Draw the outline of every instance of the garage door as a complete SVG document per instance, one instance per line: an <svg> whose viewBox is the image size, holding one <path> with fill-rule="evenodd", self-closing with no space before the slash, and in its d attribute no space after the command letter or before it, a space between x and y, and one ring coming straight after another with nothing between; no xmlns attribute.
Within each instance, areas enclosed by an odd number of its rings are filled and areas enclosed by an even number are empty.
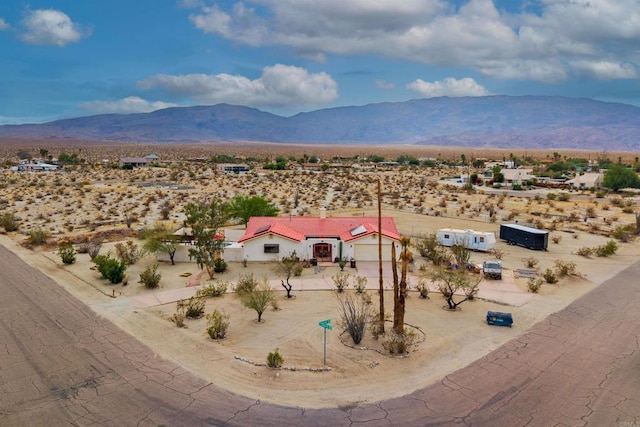
<svg viewBox="0 0 640 427"><path fill-rule="evenodd" d="M358 261L378 261L378 245L376 244L371 245L371 244L366 245L364 244L355 244L355 259ZM383 252L382 257L384 261L391 261L391 249L390 244L383 244L382 248Z"/></svg>

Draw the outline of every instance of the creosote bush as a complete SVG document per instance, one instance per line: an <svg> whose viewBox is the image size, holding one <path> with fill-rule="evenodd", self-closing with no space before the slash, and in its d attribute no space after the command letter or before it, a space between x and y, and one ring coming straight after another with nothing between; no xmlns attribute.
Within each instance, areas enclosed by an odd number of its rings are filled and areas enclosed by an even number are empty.
<svg viewBox="0 0 640 427"><path fill-rule="evenodd" d="M119 283L124 279L125 273L127 267L124 261L112 258L109 253L105 255L98 255L92 259L98 270L104 279L108 279L111 283L115 284Z"/></svg>
<svg viewBox="0 0 640 427"><path fill-rule="evenodd" d="M75 251L72 243L67 241L68 242L60 242L58 249L58 255L60 256L61 260L64 264L73 264L76 260Z"/></svg>
<svg viewBox="0 0 640 427"><path fill-rule="evenodd" d="M279 368L283 365L284 361L283 356L279 353L279 349L275 349L273 352L269 352L267 356L267 365L272 368Z"/></svg>
<svg viewBox="0 0 640 427"><path fill-rule="evenodd" d="M130 240L125 243L117 243L115 246L116 252L116 256L123 261L127 265L131 265L135 264L138 260L144 256L144 250L140 249L133 241Z"/></svg>
<svg viewBox="0 0 640 427"><path fill-rule="evenodd" d="M601 245L595 248L595 254L599 257L607 257L611 256L615 254L618 248L617 243L613 240L611 240L606 243L607 244Z"/></svg>
<svg viewBox="0 0 640 427"><path fill-rule="evenodd" d="M555 272L559 278L572 275L577 275L577 267L575 263L571 261L555 260Z"/></svg>
<svg viewBox="0 0 640 427"><path fill-rule="evenodd" d="M417 336L413 330L409 330L401 335L391 331L386 333L382 341L383 348L391 355L401 355L408 354L415 345L415 343Z"/></svg>
<svg viewBox="0 0 640 427"><path fill-rule="evenodd" d="M230 315L226 314L215 309L213 312L206 315L207 323L207 332L211 339L218 340L226 338L229 322Z"/></svg>
<svg viewBox="0 0 640 427"><path fill-rule="evenodd" d="M50 234L45 230L39 227L29 230L29 235L27 239L28 244L35 246L45 244Z"/></svg>
<svg viewBox="0 0 640 427"><path fill-rule="evenodd" d="M336 275L332 276L332 279L336 288L338 292L338 293L342 293L343 291L349 287L351 276L349 273L342 272L338 272Z"/></svg>
<svg viewBox="0 0 640 427"><path fill-rule="evenodd" d="M196 319L202 317L204 313L205 302L203 298L196 297L192 297L186 302L185 313L186 317L192 319Z"/></svg>
<svg viewBox="0 0 640 427"><path fill-rule="evenodd" d="M547 268L543 274L543 277L546 282L550 284L558 283L558 279L555 272L551 269Z"/></svg>
<svg viewBox="0 0 640 427"><path fill-rule="evenodd" d="M196 292L196 297L219 297L225 294L228 288L228 282L222 281L217 281L214 283L212 283L204 287Z"/></svg>
<svg viewBox="0 0 640 427"><path fill-rule="evenodd" d="M533 293L538 293L538 292L541 287L543 283L543 279L541 278L530 278L528 281L528 290Z"/></svg>
<svg viewBox="0 0 640 427"><path fill-rule="evenodd" d="M524 265L528 268L534 268L538 265L539 261L539 260L533 257L528 257L526 258L522 258L522 261Z"/></svg>
<svg viewBox="0 0 640 427"><path fill-rule="evenodd" d="M170 320L178 327L184 327L185 325L185 318L186 318L184 306L179 303L181 302L178 302L178 306L175 313L171 316Z"/></svg>
<svg viewBox="0 0 640 427"><path fill-rule="evenodd" d="M13 232L18 230L19 226L19 222L15 215L11 213L7 212L0 216L0 226L4 227L5 232Z"/></svg>
<svg viewBox="0 0 640 427"><path fill-rule="evenodd" d="M139 283L141 283L148 289L154 289L158 287L160 283L161 279L161 273L158 272L158 265L159 264L155 263L149 266L140 274L140 278Z"/></svg>
<svg viewBox="0 0 640 427"><path fill-rule="evenodd" d="M258 284L258 280L254 277L253 273L244 273L246 274L241 274L236 283L235 288L235 292L240 295L252 292L256 288Z"/></svg>

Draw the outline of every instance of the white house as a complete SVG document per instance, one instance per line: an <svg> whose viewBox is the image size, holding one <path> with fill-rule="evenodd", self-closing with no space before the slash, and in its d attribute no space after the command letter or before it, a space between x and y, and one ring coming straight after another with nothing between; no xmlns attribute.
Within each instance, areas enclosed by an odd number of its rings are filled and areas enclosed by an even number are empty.
<svg viewBox="0 0 640 427"><path fill-rule="evenodd" d="M330 262L340 259L363 261L378 261L378 217L327 217L322 209L320 217L251 217L248 223L245 234L237 241L243 245L244 258L248 261L271 261L287 256L293 251L302 259L315 259L319 262ZM391 242L399 243L400 237L393 218L382 217L382 242L383 260L391 261Z"/></svg>
<svg viewBox="0 0 640 427"><path fill-rule="evenodd" d="M604 175L602 173L595 172L591 173L585 173L581 175L578 175L572 179L565 182L571 186L571 187L579 189L589 189L593 188L597 189L601 188Z"/></svg>
<svg viewBox="0 0 640 427"><path fill-rule="evenodd" d="M536 177L532 174L533 170L531 169L502 169L501 172L503 174L505 183L512 185L521 185L528 181L535 181Z"/></svg>
<svg viewBox="0 0 640 427"><path fill-rule="evenodd" d="M469 229L465 230L448 228L444 228L437 231L436 236L438 243L444 246L448 246L461 245L473 250L484 251L489 251L495 249L496 240L494 232L482 232Z"/></svg>

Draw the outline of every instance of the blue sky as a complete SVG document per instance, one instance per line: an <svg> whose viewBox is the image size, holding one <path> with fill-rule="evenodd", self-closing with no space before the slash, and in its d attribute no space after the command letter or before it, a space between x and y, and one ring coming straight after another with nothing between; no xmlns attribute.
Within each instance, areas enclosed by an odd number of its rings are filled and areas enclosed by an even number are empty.
<svg viewBox="0 0 640 427"><path fill-rule="evenodd" d="M97 114L147 112L171 106L211 105L221 103L245 105L283 115L329 107L447 96L518 95L561 95L640 105L640 0L246 0L242 2L198 0L48 0L7 0L0 2L0 124L26 123Z"/></svg>

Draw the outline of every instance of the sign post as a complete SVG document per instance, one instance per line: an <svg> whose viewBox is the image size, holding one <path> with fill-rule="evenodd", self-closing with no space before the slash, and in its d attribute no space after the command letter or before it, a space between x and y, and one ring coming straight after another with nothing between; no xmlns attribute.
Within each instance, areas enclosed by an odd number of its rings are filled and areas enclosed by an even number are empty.
<svg viewBox="0 0 640 427"><path fill-rule="evenodd" d="M326 365L326 334L327 330L332 330L331 320L327 319L319 322L319 326L320 326L325 329L324 330L324 356L323 363L325 367Z"/></svg>

